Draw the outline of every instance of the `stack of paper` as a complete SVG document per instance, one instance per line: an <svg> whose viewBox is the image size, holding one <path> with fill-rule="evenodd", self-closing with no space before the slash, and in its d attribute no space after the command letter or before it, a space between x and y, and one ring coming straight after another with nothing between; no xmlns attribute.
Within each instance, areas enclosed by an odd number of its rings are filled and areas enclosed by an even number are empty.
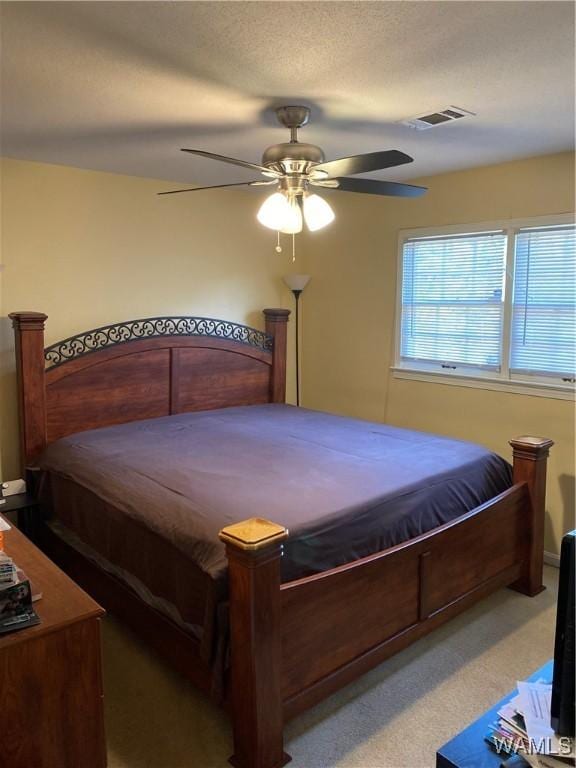
<svg viewBox="0 0 576 768"><path fill-rule="evenodd" d="M11 558L3 552L0 551L0 589L14 585L17 581L17 570L16 566Z"/></svg>
<svg viewBox="0 0 576 768"><path fill-rule="evenodd" d="M32 607L33 598L31 585L25 574L4 551L0 551L0 634L35 625L39 623L39 618ZM4 526L10 527L0 519Z"/></svg>
<svg viewBox="0 0 576 768"><path fill-rule="evenodd" d="M0 634L23 628L29 627L38 624L40 620L32 606L32 592L29 580L24 577L23 571L17 571L17 578L16 583L0 587Z"/></svg>
<svg viewBox="0 0 576 768"><path fill-rule="evenodd" d="M521 755L528 765L538 768L564 768L576 765L574 746L574 740L556 735L551 727L550 709L552 692L552 686L543 682L519 682L517 695L498 711L499 720L491 726L486 738L503 758L513 755Z"/></svg>

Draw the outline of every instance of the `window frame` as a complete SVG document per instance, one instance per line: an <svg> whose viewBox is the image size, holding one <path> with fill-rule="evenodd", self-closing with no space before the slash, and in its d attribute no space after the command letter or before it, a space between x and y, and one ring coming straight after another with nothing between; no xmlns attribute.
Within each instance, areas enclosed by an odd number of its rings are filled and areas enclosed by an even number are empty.
<svg viewBox="0 0 576 768"><path fill-rule="evenodd" d="M394 360L391 370L395 378L501 391L559 399L574 400L575 383L560 383L538 373L510 374L511 325L515 250L515 236L519 230L533 227L562 226L576 223L572 212L542 216L480 222L433 227L406 229L400 230L398 234L396 296L394 340ZM406 241L412 238L437 237L454 235L475 234L502 230L507 238L506 248L504 297L501 327L501 347L502 357L500 371L488 371L480 369L467 368L465 373L440 370L438 363L412 362L402 361L400 356L401 340L403 261L403 248Z"/></svg>

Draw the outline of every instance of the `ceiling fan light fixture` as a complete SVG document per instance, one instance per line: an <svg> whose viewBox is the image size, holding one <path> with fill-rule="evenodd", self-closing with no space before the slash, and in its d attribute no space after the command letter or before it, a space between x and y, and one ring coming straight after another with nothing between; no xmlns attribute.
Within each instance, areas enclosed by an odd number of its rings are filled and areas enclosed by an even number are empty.
<svg viewBox="0 0 576 768"><path fill-rule="evenodd" d="M334 212L330 205L322 198L314 193L310 195L305 195L303 205L304 213L304 217L307 226L310 231L316 231L323 228L331 223L335 218Z"/></svg>
<svg viewBox="0 0 576 768"><path fill-rule="evenodd" d="M258 211L257 218L260 223L267 228L287 234L296 234L302 231L302 213L295 198L289 198L281 192L275 192L266 199Z"/></svg>
<svg viewBox="0 0 576 768"><path fill-rule="evenodd" d="M284 225L279 231L285 234L297 234L301 232L303 228L303 222L302 211L297 199L293 196L288 197L289 213L285 216Z"/></svg>

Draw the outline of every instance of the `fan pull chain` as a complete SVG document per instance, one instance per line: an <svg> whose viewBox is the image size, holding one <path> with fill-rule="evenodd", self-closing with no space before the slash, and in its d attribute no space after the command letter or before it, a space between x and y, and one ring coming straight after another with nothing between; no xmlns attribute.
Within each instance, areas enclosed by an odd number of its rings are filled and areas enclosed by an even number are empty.
<svg viewBox="0 0 576 768"><path fill-rule="evenodd" d="M275 248L276 253L282 253L282 248L280 242L280 233L278 230L277 235L277 244Z"/></svg>
<svg viewBox="0 0 576 768"><path fill-rule="evenodd" d="M291 259L292 263L295 263L296 259L295 234L293 232L292 237L292 257ZM280 238L280 233L278 230L277 235L277 243L275 247L275 252L279 254L283 252L283 249L281 245Z"/></svg>

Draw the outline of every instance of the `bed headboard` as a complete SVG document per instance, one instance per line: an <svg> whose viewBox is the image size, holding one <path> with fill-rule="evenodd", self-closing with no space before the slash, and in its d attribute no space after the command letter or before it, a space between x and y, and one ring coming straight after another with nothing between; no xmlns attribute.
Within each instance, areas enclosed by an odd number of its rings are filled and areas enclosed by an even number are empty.
<svg viewBox="0 0 576 768"><path fill-rule="evenodd" d="M44 327L47 315L36 312L16 312L9 315L14 327L20 419L21 453L23 466L32 466L47 444L71 433L131 421L190 411L272 402L285 402L287 324L290 311L285 309L265 309L265 332L227 321L198 317L158 317L127 321L91 330L44 348Z"/></svg>

